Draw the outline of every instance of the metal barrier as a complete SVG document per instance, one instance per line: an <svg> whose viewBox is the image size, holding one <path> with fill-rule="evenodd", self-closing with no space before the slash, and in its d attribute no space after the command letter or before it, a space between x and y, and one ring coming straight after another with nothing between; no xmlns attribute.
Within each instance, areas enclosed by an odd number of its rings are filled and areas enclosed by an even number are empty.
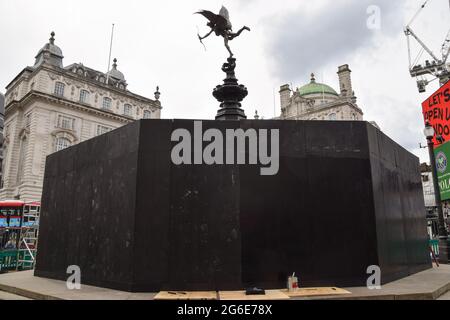
<svg viewBox="0 0 450 320"><path fill-rule="evenodd" d="M34 256L27 250L16 250L0 251L0 272L3 272L17 270L29 270L34 268ZM19 258L19 266L18 263L17 258Z"/></svg>
<svg viewBox="0 0 450 320"><path fill-rule="evenodd" d="M17 261L18 251L16 250L12 250L8 251L1 251L0 254L0 272L4 271L15 270L17 266Z"/></svg>
<svg viewBox="0 0 450 320"><path fill-rule="evenodd" d="M429 244L433 251L437 258L438 255L439 257L439 240L437 239L431 239L433 240L429 240Z"/></svg>

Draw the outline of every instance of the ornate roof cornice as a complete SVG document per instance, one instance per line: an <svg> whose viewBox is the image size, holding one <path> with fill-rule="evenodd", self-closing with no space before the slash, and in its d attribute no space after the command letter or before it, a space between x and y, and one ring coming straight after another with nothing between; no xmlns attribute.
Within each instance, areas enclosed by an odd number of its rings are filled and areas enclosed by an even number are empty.
<svg viewBox="0 0 450 320"><path fill-rule="evenodd" d="M127 90L121 90L113 86L108 85L77 74L69 70L50 65L46 63L44 63L35 68L31 67L27 67L20 72L6 87L8 91L16 85L17 81L24 73L28 72L29 73L28 77L31 77L37 73L42 70L52 73L54 73L72 80L82 82L99 88L113 93L119 96L126 98L132 98L146 104L150 104L154 108L162 109L160 101L155 100L139 95ZM88 68L89 69L95 71L95 70ZM106 73L104 76L106 77Z"/></svg>
<svg viewBox="0 0 450 320"><path fill-rule="evenodd" d="M86 112L92 114L124 123L125 124L135 120L125 116L124 116L108 111L81 104L79 104L67 99L35 91L31 91L20 100L18 101L13 101L6 106L5 116L14 111L18 108L23 108L29 103L33 101L33 99L37 99L41 101L45 101L65 106L75 110Z"/></svg>

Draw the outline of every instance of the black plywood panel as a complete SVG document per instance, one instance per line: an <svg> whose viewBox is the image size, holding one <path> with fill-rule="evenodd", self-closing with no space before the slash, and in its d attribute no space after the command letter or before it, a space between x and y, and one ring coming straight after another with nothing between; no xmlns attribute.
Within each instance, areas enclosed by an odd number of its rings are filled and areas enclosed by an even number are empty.
<svg viewBox="0 0 450 320"><path fill-rule="evenodd" d="M348 122L343 130L344 123L331 123L326 130L334 135L325 135L323 131L325 126L319 122L307 122L285 121L282 127L280 139L280 172L274 177L262 177L256 169L248 166L241 167L241 213L243 245L243 282L249 284L276 287L284 286L288 275L294 272L299 276L303 285L341 285L365 282L366 265L377 264L373 218L368 152L364 128ZM247 126L279 128L281 124L277 121L266 121L258 123L247 121Z"/></svg>
<svg viewBox="0 0 450 320"><path fill-rule="evenodd" d="M170 275L169 284L171 288L204 290L218 287L235 289L240 287L240 243L239 220L239 176L238 165L216 165L208 166L203 164L178 166L171 164L170 214ZM236 122L225 122L203 121L203 132L211 127L223 131L227 128L236 128ZM178 120L174 122L173 130L181 128L193 132L193 121L185 120Z"/></svg>
<svg viewBox="0 0 450 320"><path fill-rule="evenodd" d="M76 265L80 267L83 281L94 285L111 286L127 290L132 286L132 253L134 233L134 220L139 122L133 124L52 155L48 157L47 168L54 166L58 169L47 176L43 192L40 243L37 258L36 275L48 275L60 279L67 279L66 269L69 265Z"/></svg>
<svg viewBox="0 0 450 320"><path fill-rule="evenodd" d="M139 157L138 167L139 173L137 177L136 189L137 195L136 201L135 244L133 248L133 263L140 268L134 268L134 290L138 291L150 287L160 291L169 280L169 245L171 237L169 233L170 211L170 182L171 178L170 169L170 135L172 127L172 121L143 120L139 137L140 141L139 148Z"/></svg>
<svg viewBox="0 0 450 320"><path fill-rule="evenodd" d="M412 155L386 136L367 123L370 147L372 174L372 182L374 191L378 253L383 277L382 282L384 283L421 271L430 267L430 258L428 249L428 239L424 219L424 199L418 195L418 190L422 190L421 177L418 168L419 159Z"/></svg>

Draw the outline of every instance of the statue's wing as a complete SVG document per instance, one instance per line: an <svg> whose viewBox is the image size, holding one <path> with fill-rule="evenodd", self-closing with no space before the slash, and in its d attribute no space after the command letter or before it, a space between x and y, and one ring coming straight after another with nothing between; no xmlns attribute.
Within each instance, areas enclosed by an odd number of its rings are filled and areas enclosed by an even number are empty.
<svg viewBox="0 0 450 320"><path fill-rule="evenodd" d="M232 26L229 15L229 12L225 6L222 6L222 7L219 13L219 16L223 17L227 22L227 28L232 29Z"/></svg>
<svg viewBox="0 0 450 320"><path fill-rule="evenodd" d="M198 12L196 12L196 14L200 14L202 15L215 25L219 27L219 28L226 29L228 22L224 17L220 15L216 15L216 14L210 11L206 10L202 10Z"/></svg>

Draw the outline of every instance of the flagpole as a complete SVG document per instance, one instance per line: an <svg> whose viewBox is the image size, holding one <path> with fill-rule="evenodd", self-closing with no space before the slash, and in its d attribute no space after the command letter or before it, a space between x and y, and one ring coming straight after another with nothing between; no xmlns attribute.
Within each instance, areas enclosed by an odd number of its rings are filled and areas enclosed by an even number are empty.
<svg viewBox="0 0 450 320"><path fill-rule="evenodd" d="M114 29L115 25L113 22L112 26L111 37L110 44L109 57L108 61L107 76L106 84L110 83L109 82L109 76L111 61L112 47L113 43Z"/></svg>
<svg viewBox="0 0 450 320"><path fill-rule="evenodd" d="M322 103L324 103L325 99L325 94L324 89L325 91L324 84L324 74L322 70Z"/></svg>
<svg viewBox="0 0 450 320"><path fill-rule="evenodd" d="M277 89L273 88L273 104L274 118L278 117L277 116L276 111L276 101L275 90Z"/></svg>

